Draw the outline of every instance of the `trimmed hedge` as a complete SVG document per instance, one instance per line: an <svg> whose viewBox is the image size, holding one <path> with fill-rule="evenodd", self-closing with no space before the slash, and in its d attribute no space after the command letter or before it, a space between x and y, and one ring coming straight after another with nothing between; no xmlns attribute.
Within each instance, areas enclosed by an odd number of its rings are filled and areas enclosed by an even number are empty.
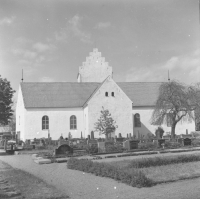
<svg viewBox="0 0 200 199"><path fill-rule="evenodd" d="M159 166L172 164L185 163L189 162L200 161L200 156L198 155L180 155L182 156L167 157L163 157L147 158L139 159L130 161L130 164L126 167L131 168L142 168L155 166Z"/></svg>
<svg viewBox="0 0 200 199"><path fill-rule="evenodd" d="M134 170L133 172L129 173L121 169L111 165L103 163L92 162L91 160L81 159L79 160L75 158L70 158L67 163L68 170L69 169L70 169L82 171L87 173L91 173L97 176L112 178L113 179L129 185L133 187L149 187L153 185L154 184L153 181L146 177L144 173L141 171Z"/></svg>

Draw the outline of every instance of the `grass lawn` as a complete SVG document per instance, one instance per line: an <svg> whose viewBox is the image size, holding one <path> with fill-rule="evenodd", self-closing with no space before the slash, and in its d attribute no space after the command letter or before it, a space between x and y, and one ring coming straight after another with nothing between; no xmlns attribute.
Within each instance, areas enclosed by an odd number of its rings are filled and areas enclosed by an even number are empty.
<svg viewBox="0 0 200 199"><path fill-rule="evenodd" d="M139 169L139 170L143 171L146 176L147 177L151 179L155 182L157 183L168 182L186 179L197 177L200 177L200 161L197 162L185 163L174 164L162 166L151 167L147 168L143 168ZM127 172L131 172L131 170Z"/></svg>
<svg viewBox="0 0 200 199"><path fill-rule="evenodd" d="M136 160L131 160L115 161L107 163L105 163L119 168L130 174L134 172L135 170L142 171L142 173L144 173L146 177L152 180L156 183L170 182L179 180L188 179L196 177L200 177L200 161L186 162L184 163L182 162L174 164L172 160L171 162L170 160L179 159L177 158L181 156L175 156L171 157L165 157L164 160L169 160L169 161L166 165L156 166L148 166L148 163L146 167L143 164L143 168L138 168L133 166L133 162L138 162L136 161L145 162L151 162L148 160L159 160L156 158L143 158ZM191 155L184 155L180 157L187 157L191 158ZM200 157L198 153L192 156L195 157ZM158 161L161 162L163 161Z"/></svg>

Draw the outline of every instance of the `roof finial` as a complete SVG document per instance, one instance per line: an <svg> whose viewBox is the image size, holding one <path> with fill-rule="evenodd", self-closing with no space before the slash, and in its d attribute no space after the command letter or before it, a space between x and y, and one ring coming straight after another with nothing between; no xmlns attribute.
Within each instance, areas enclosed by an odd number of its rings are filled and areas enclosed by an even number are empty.
<svg viewBox="0 0 200 199"><path fill-rule="evenodd" d="M22 70L22 79L21 79L23 83L23 68Z"/></svg>
<svg viewBox="0 0 200 199"><path fill-rule="evenodd" d="M168 82L170 82L170 78L169 71L168 69Z"/></svg>

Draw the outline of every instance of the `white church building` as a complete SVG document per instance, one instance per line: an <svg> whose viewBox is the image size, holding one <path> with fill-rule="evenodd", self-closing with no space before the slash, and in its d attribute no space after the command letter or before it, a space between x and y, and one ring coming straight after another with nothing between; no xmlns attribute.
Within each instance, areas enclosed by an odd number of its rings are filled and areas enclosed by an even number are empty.
<svg viewBox="0 0 200 199"><path fill-rule="evenodd" d="M16 111L16 131L21 140L48 137L49 134L53 140L57 140L61 136L68 137L69 131L73 138L87 137L93 130L95 138L103 136L94 130L94 125L100 117L100 112L103 108L109 110L118 127L115 132L116 137L120 133L125 138L129 133L136 138L144 138L152 133L154 134L157 127L150 124L151 117L158 94L159 87L162 82L115 82L112 77L112 68L95 48L83 63L78 72L77 82L22 82L19 87ZM178 123L176 129L177 135L187 132L195 131L195 125L192 121L191 123ZM170 127L162 126L166 132L170 132Z"/></svg>

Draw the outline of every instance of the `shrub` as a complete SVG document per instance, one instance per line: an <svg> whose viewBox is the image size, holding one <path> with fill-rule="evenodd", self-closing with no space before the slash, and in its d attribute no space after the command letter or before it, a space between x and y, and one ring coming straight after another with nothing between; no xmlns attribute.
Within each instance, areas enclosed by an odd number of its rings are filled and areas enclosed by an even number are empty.
<svg viewBox="0 0 200 199"><path fill-rule="evenodd" d="M200 146L200 139L193 139L192 142L192 146L195 147Z"/></svg>
<svg viewBox="0 0 200 199"><path fill-rule="evenodd" d="M146 187L151 186L153 185L153 181L146 177L145 174L140 171L134 170L130 173L127 172L119 168L108 164L102 163L92 162L91 160L81 159L79 160L75 158L70 158L68 161L67 165L68 169L71 169L83 171L89 173L99 176L111 178L121 182L125 183L134 187Z"/></svg>
<svg viewBox="0 0 200 199"><path fill-rule="evenodd" d="M165 148L171 148L169 149L178 148L182 147L182 144L177 142L165 141L165 146L164 144Z"/></svg>
<svg viewBox="0 0 200 199"><path fill-rule="evenodd" d="M92 145L88 146L90 145L84 147L84 149L88 152L86 153L93 154L98 153L98 146L93 144Z"/></svg>
<svg viewBox="0 0 200 199"><path fill-rule="evenodd" d="M143 149L152 150L157 148L157 144L152 142L148 142L146 143L139 143L138 146L139 149Z"/></svg>

